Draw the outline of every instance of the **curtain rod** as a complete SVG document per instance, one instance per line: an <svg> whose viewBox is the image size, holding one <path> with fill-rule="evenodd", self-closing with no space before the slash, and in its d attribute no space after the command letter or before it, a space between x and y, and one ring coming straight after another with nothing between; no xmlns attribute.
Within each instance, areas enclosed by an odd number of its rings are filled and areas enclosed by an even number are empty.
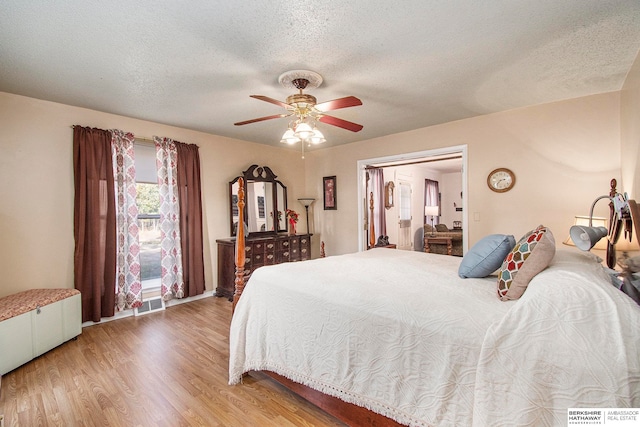
<svg viewBox="0 0 640 427"><path fill-rule="evenodd" d="M407 162L398 161L398 162L391 164L383 164L382 166L366 165L364 170L372 169L392 167L396 167L401 166L418 164L435 162L447 160L459 159L463 157L460 155L456 155L452 156L432 159L425 159Z"/></svg>
<svg viewBox="0 0 640 427"><path fill-rule="evenodd" d="M135 136L134 134L134 140L137 140L151 142L153 143L154 142L153 138L143 137ZM74 128L77 126L82 127L84 126L76 125L71 125L70 128Z"/></svg>

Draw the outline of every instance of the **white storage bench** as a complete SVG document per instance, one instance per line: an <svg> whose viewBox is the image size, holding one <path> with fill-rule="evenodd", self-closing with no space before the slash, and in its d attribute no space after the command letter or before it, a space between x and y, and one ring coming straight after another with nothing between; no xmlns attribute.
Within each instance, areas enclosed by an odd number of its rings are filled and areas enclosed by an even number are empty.
<svg viewBox="0 0 640 427"><path fill-rule="evenodd" d="M0 298L0 376L16 368L38 356L81 334L82 325L81 302L81 293L75 289L33 289L15 294Z"/></svg>

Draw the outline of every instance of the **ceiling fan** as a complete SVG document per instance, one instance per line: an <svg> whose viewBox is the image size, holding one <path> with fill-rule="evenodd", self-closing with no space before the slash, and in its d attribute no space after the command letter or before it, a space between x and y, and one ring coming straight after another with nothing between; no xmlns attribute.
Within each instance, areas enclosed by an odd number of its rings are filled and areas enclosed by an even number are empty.
<svg viewBox="0 0 640 427"><path fill-rule="evenodd" d="M305 70L294 70L283 73L279 78L279 82L283 87L299 89L299 93L288 96L284 102L262 95L251 95L250 97L277 105L287 110L287 113L272 115L234 123L234 125L239 126L273 119L293 116L295 120L291 122L281 141L291 144L301 141L306 141L317 144L325 141L324 137L316 128L316 121L342 128L356 133L362 129L362 125L325 114L327 112L349 107L362 105L361 100L354 96L345 97L326 102L318 103L314 96L303 93L304 89L318 87L322 82L322 77L316 72Z"/></svg>

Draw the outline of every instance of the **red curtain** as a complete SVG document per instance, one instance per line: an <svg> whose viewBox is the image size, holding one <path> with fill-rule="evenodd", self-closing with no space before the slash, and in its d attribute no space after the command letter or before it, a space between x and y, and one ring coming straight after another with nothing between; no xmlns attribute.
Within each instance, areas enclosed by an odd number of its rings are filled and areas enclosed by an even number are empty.
<svg viewBox="0 0 640 427"><path fill-rule="evenodd" d="M74 203L74 235L75 239L74 262L74 286L82 293L82 320L99 322L102 317L114 316L115 298L116 255L116 214L111 142L111 133L105 130L75 126L73 140L75 202Z"/></svg>
<svg viewBox="0 0 640 427"><path fill-rule="evenodd" d="M187 144L174 141L177 151L177 176L178 194L180 206L180 228L184 287L184 297L199 295L203 293L205 288L204 277L203 244L200 163L198 146L194 144Z"/></svg>

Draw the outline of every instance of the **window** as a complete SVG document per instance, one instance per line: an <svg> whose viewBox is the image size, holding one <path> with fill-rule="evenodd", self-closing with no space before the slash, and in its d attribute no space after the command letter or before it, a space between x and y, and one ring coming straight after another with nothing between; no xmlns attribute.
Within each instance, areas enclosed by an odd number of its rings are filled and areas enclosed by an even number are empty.
<svg viewBox="0 0 640 427"><path fill-rule="evenodd" d="M141 280L144 289L151 287L158 287L153 279L160 279L161 275L160 262L160 230L158 226L160 217L159 212L159 199L158 184L144 183L137 183L137 203L139 212L138 217L140 248Z"/></svg>
<svg viewBox="0 0 640 427"><path fill-rule="evenodd" d="M155 146L151 143L135 141L136 184L137 194L136 201L138 208L138 219L140 250L141 280L144 291L160 287L161 268L160 259L160 248L161 236L159 226L160 215L159 210L160 205L159 190L157 180L156 153Z"/></svg>

